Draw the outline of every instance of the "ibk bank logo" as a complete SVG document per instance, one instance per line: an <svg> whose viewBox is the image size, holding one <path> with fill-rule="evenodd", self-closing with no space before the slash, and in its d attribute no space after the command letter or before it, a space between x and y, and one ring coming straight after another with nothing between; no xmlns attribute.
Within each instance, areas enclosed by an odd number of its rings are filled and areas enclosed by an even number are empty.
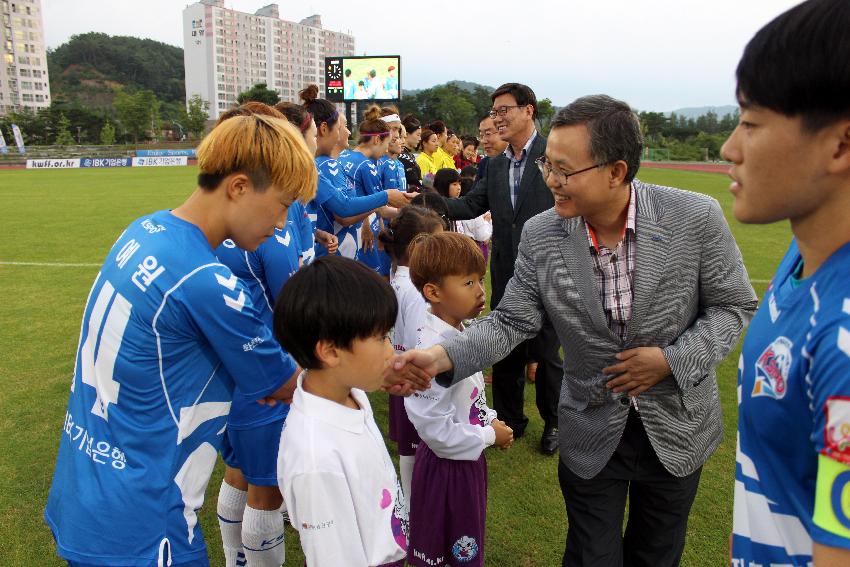
<svg viewBox="0 0 850 567"><path fill-rule="evenodd" d="M792 363L792 343L787 337L779 337L765 349L757 361L755 367L755 381L751 397L767 396L775 399L782 399L787 391L789 371Z"/></svg>

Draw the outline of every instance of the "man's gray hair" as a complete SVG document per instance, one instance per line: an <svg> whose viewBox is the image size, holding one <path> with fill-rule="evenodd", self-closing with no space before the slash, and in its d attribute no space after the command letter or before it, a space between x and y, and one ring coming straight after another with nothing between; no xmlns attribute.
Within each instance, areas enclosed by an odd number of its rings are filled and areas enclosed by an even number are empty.
<svg viewBox="0 0 850 567"><path fill-rule="evenodd" d="M626 182L631 182L636 175L640 165L640 160L643 147L643 139L638 118L628 104L605 95L590 95L578 99L558 111L551 124L552 129L560 127L583 124L587 127L590 137L590 155L598 163L610 164L620 160L625 161L627 165Z"/></svg>

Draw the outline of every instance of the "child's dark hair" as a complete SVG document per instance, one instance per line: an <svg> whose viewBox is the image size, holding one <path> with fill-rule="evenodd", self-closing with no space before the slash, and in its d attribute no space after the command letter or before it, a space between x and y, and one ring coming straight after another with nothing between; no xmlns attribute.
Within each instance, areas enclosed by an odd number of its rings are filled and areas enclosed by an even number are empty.
<svg viewBox="0 0 850 567"><path fill-rule="evenodd" d="M475 165L468 165L461 169L460 174L461 179L465 178L469 178L474 179L477 175L478 167Z"/></svg>
<svg viewBox="0 0 850 567"><path fill-rule="evenodd" d="M402 123L409 134L411 134L421 127L420 121L412 114L406 114L402 119Z"/></svg>
<svg viewBox="0 0 850 567"><path fill-rule="evenodd" d="M480 249L473 239L468 236L457 233L447 232L428 234L421 234L415 238L412 244L409 262L411 280L417 289L421 292L426 284L430 283L440 285L445 277L472 274L479 274L483 277L486 272L486 263Z"/></svg>
<svg viewBox="0 0 850 567"><path fill-rule="evenodd" d="M322 367L316 355L316 346L319 341L328 341L340 348L349 349L354 341L388 333L395 323L398 307L394 292L385 279L359 262L339 256L325 256L298 270L283 287L274 307L273 325L276 338L286 351L305 369L317 369Z"/></svg>
<svg viewBox="0 0 850 567"><path fill-rule="evenodd" d="M299 92L299 96L303 103L303 107L310 113L318 129L322 123L326 123L328 128L332 128L339 118L339 113L334 104L325 99L318 98L319 86L312 84Z"/></svg>
<svg viewBox="0 0 850 567"><path fill-rule="evenodd" d="M448 208L444 199L437 193L432 190L428 191L423 190L422 192L411 200L410 205L420 206L432 210L439 216L443 223L444 230L450 230L451 224L448 215Z"/></svg>
<svg viewBox="0 0 850 567"><path fill-rule="evenodd" d="M461 187L460 196L462 197L468 194L473 188L475 184L474 177L468 177L462 176L460 179Z"/></svg>
<svg viewBox="0 0 850 567"><path fill-rule="evenodd" d="M462 148L466 148L468 146L473 146L476 150L479 146L480 142L476 137L472 136L463 136L461 139L462 144Z"/></svg>
<svg viewBox="0 0 850 567"><path fill-rule="evenodd" d="M449 192L449 187L451 184L460 180L460 176L456 169L450 168L442 168L435 173L433 185L435 190L442 196L448 198L450 197Z"/></svg>
<svg viewBox="0 0 850 567"><path fill-rule="evenodd" d="M437 227L444 228L444 220L434 211L424 207L410 205L403 208L396 217L390 220L387 227L382 230L378 237L384 248L390 256L395 266L402 265L407 265L410 244L418 234L434 232Z"/></svg>

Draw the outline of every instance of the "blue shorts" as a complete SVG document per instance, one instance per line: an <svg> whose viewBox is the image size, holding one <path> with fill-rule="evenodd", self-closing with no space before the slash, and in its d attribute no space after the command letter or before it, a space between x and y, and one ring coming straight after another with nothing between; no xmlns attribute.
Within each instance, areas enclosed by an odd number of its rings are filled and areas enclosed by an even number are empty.
<svg viewBox="0 0 850 567"><path fill-rule="evenodd" d="M186 563L172 563L170 567L209 567L209 563L208 559L201 559ZM68 563L69 567L105 567L102 565L92 564L88 563L84 563L69 561Z"/></svg>
<svg viewBox="0 0 850 567"><path fill-rule="evenodd" d="M277 459L281 433L283 428L284 420L282 420L248 429L234 429L228 428L222 442L221 452L224 462L231 468L239 469L249 484L257 486L277 486Z"/></svg>

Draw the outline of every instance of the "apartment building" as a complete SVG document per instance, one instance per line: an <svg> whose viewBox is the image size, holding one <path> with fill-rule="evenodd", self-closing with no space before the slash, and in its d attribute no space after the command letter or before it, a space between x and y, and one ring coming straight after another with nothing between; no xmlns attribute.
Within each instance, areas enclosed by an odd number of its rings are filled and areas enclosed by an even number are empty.
<svg viewBox="0 0 850 567"><path fill-rule="evenodd" d="M0 51L2 58L0 65L0 115L24 109L37 110L50 105L50 93L44 37L41 0L0 0Z"/></svg>
<svg viewBox="0 0 850 567"><path fill-rule="evenodd" d="M319 15L313 15L296 23L280 19L278 4L270 4L251 14L226 8L223 0L202 0L186 7L183 13L185 82L187 99L197 94L210 103L209 113L211 119L217 119L220 114L235 103L237 94L262 81L270 88L277 91L283 100L297 101L297 92L308 84L317 84L324 94L324 60L326 56L354 55L355 43L353 35L323 29Z"/></svg>

